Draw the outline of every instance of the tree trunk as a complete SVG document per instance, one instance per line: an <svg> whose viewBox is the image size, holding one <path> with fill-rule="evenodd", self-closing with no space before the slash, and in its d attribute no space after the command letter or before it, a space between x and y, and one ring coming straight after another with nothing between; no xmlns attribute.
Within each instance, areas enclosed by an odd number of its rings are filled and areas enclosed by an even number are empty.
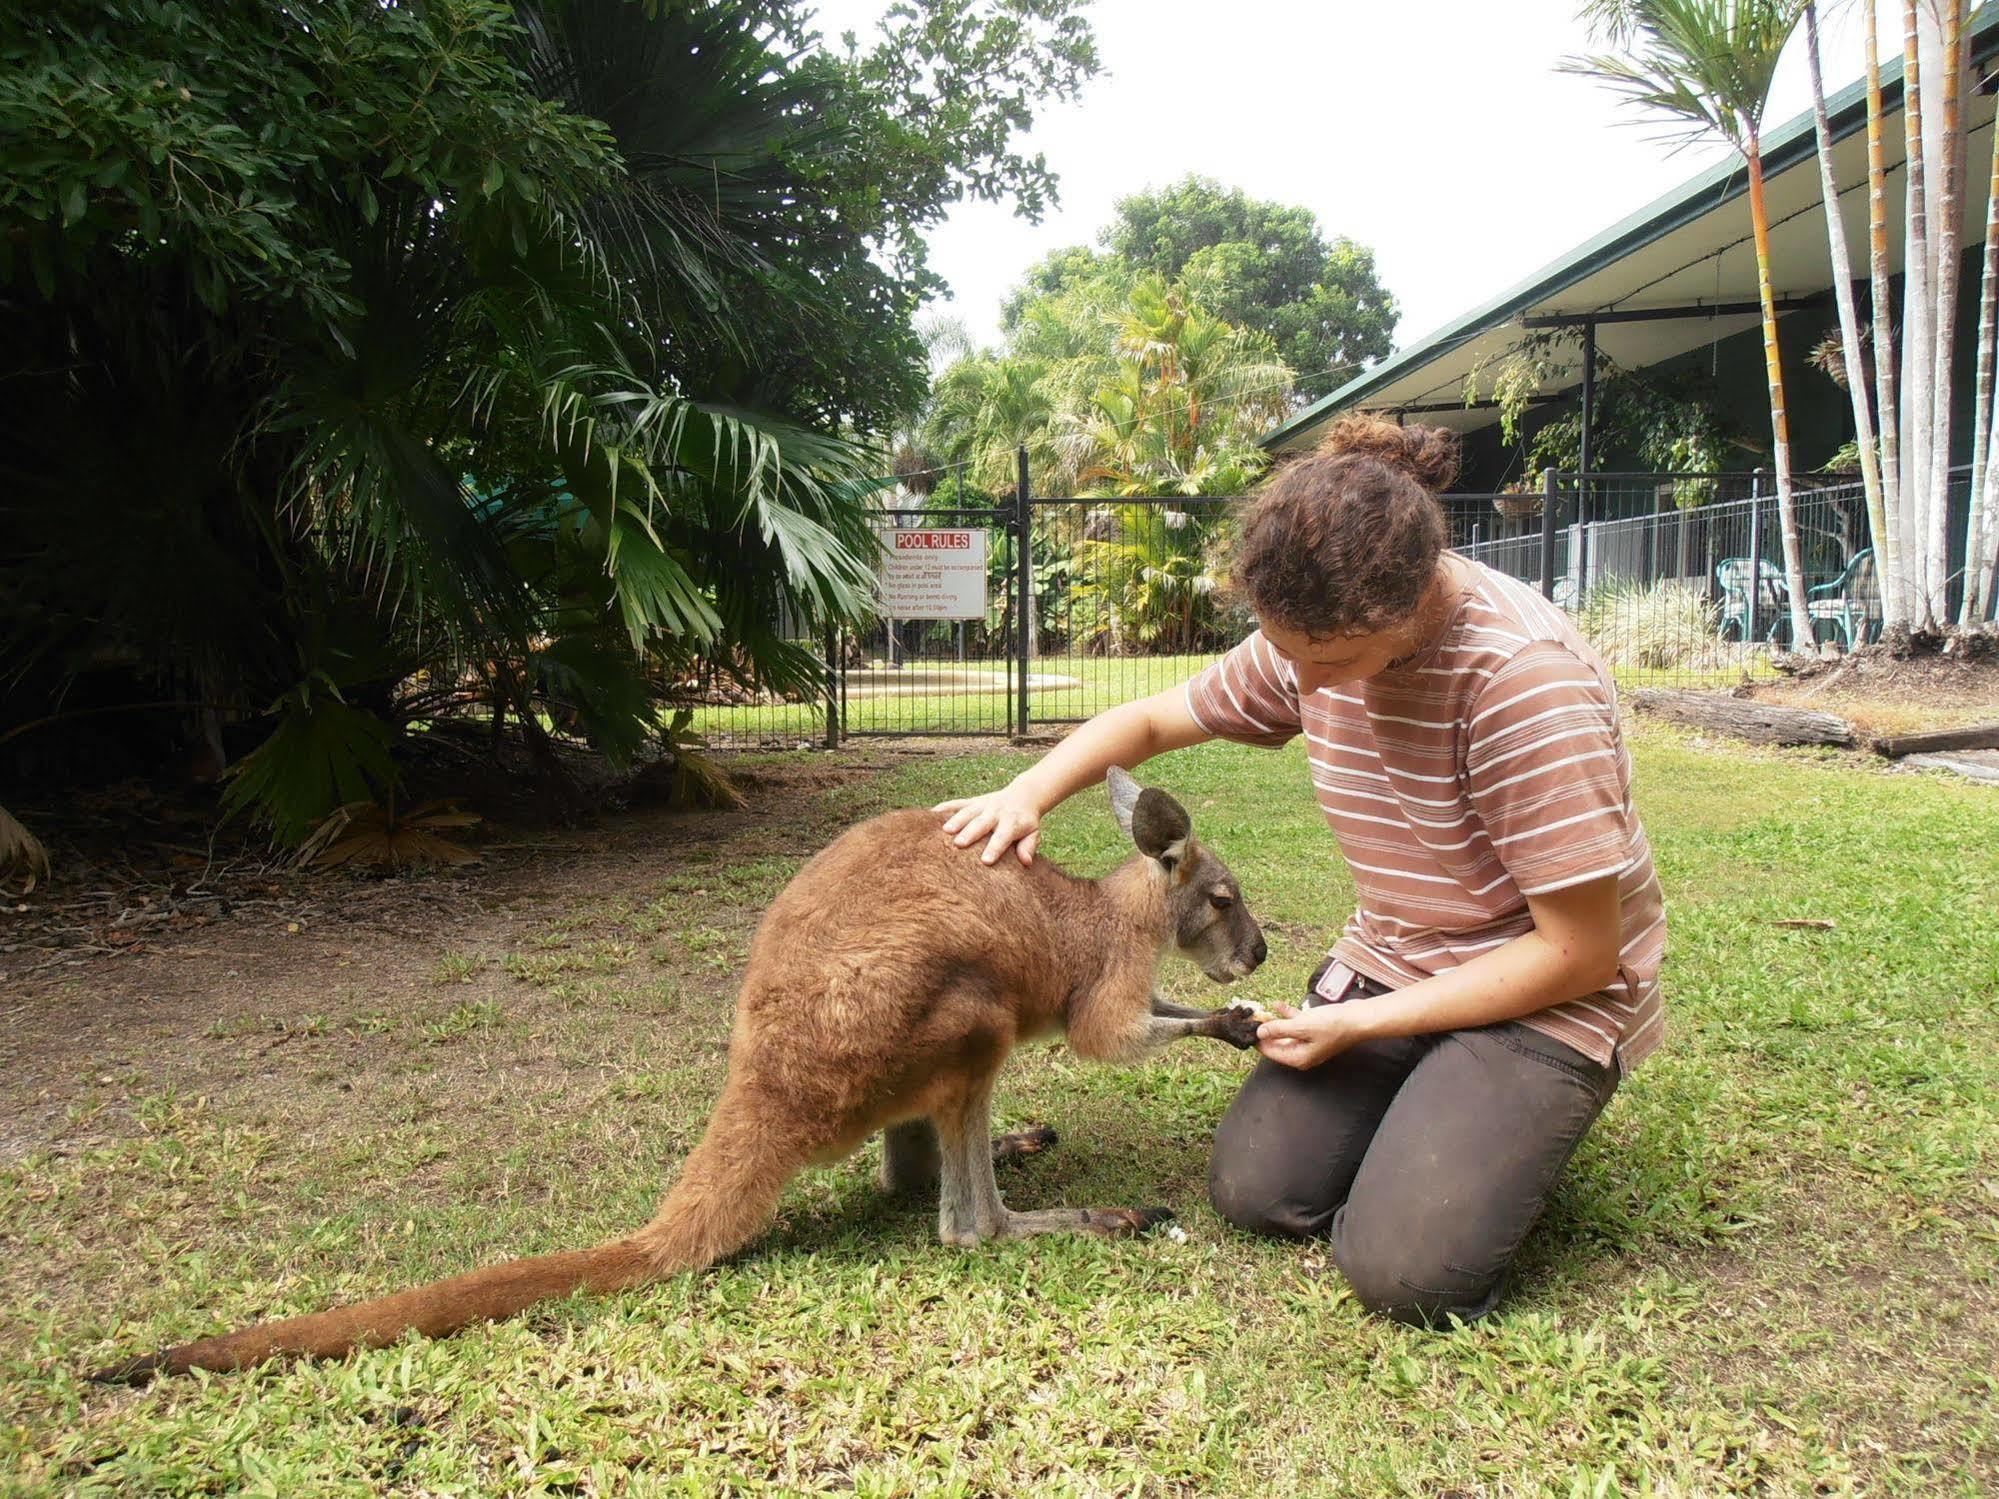
<svg viewBox="0 0 1999 1499"><path fill-rule="evenodd" d="M1805 651L1813 647L1813 635L1805 605L1802 554L1791 480L1788 424L1770 266L1768 222L1758 133L1752 129L1746 135L1746 153L1769 394L1780 524L1794 650Z"/></svg>
<svg viewBox="0 0 1999 1499"><path fill-rule="evenodd" d="M1852 274L1833 163L1833 150L1823 84L1816 4L1806 3L1807 50L1826 225L1848 387L1853 412L1870 532L1877 542L1877 574L1879 561L1878 541L1885 528L1884 497L1880 460L1869 396L1866 366L1852 286ZM1879 133L1871 132L1870 153Z"/></svg>
<svg viewBox="0 0 1999 1499"><path fill-rule="evenodd" d="M1995 128L1988 191L1988 202L1981 281L1980 312L1976 360L1973 450L1965 538L1966 567L1960 624L1968 627L1982 620L1987 572L1984 548L1985 520L1995 477L1991 460L1995 357L1999 357L1999 128Z"/></svg>
<svg viewBox="0 0 1999 1499"><path fill-rule="evenodd" d="M1902 501L1899 518L1903 569L1903 617L1911 626L1931 623L1927 595L1928 562L1924 550L1931 472L1929 440L1934 413L1934 299L1931 281L1932 254L1929 240L1925 142L1923 132L1918 0L1904 0L1904 124L1906 169L1903 325Z"/></svg>
<svg viewBox="0 0 1999 1499"><path fill-rule="evenodd" d="M1964 66L1963 0L1947 0L1941 18L1943 73L1940 104L1939 177L1932 230L1936 296L1930 481L1927 490L1929 509L1922 543L1926 558L1925 593L1930 618L1939 625L1948 618L1949 543L1948 526L1953 416L1953 367L1959 279L1959 229L1963 142L1959 103Z"/></svg>
<svg viewBox="0 0 1999 1499"><path fill-rule="evenodd" d="M1891 626L1905 622L1903 568L1900 540L1899 412L1896 388L1896 350L1892 322L1892 295L1889 262L1885 154L1875 0L1865 0L1865 19L1867 58L1867 130L1869 197L1870 293L1873 334L1873 365L1879 435L1883 510L1873 534L1883 602L1884 624Z"/></svg>
<svg viewBox="0 0 1999 1499"><path fill-rule="evenodd" d="M1831 714L1771 704L1715 692L1639 689L1629 696L1634 711L1760 743L1785 745L1794 744L1854 745L1858 737L1852 723Z"/></svg>

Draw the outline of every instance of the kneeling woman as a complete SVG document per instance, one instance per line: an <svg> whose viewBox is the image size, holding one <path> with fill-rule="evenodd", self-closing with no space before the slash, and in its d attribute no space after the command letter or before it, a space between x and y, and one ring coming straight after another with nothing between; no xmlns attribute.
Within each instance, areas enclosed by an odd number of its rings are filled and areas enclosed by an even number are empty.
<svg viewBox="0 0 1999 1499"><path fill-rule="evenodd" d="M1273 748L1305 735L1314 787L1358 888L1360 903L1296 1011L1287 1005L1259 1031L1261 1059L1222 1121L1214 1145L1210 1187L1217 1210L1241 1227L1298 1237L1330 1235L1337 1262L1366 1306L1405 1321L1476 1320L1498 1302L1514 1256L1574 1149L1625 1073L1658 1043L1662 1023L1656 979L1666 931L1659 886L1631 797L1631 773L1608 670L1562 612L1528 587L1447 550L1437 493L1455 474L1456 448L1449 432L1350 417L1317 452L1283 468L1248 508L1233 573L1260 621L1257 632L1182 687L1100 714L1004 789L939 807L958 845L1031 861L1042 815L1108 770L1216 737Z"/></svg>

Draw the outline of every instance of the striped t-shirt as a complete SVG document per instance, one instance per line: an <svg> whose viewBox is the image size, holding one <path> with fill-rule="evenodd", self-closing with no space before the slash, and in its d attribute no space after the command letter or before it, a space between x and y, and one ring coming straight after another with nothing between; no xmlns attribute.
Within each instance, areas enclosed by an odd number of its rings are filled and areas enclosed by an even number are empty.
<svg viewBox="0 0 1999 1499"><path fill-rule="evenodd" d="M1318 796L1358 887L1360 904L1333 950L1334 972L1355 971L1393 988L1448 970L1533 929L1526 897L1616 874L1619 882L1623 942L1618 977L1609 989L1523 1017L1523 1022L1601 1063L1630 1069L1658 1044L1663 1024L1657 979L1665 941L1664 908L1646 837L1631 802L1631 763L1619 729L1614 686L1605 665L1560 610L1528 586L1469 561L1474 586L1434 646L1373 676L1299 697L1294 669L1257 632L1187 684L1187 705L1198 724L1217 737L1274 748L1303 732Z"/></svg>

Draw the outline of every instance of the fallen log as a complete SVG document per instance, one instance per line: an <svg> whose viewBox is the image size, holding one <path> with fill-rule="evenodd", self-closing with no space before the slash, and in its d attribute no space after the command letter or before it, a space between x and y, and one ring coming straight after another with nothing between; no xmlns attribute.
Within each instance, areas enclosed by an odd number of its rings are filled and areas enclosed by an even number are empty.
<svg viewBox="0 0 1999 1499"><path fill-rule="evenodd" d="M1872 742L1875 752L1890 758L1897 758L1916 753L1989 749L1999 748L1999 723L1987 723L1957 728L1877 737Z"/></svg>
<svg viewBox="0 0 1999 1499"><path fill-rule="evenodd" d="M1737 698L1724 693L1640 688L1629 696L1633 710L1758 743L1782 745L1813 744L1852 746L1859 738L1852 724L1832 714Z"/></svg>

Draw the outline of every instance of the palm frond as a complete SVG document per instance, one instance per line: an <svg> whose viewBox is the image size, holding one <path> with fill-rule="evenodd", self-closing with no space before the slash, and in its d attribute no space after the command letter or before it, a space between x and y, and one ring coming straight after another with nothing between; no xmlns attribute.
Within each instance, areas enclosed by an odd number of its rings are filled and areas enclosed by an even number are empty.
<svg viewBox="0 0 1999 1499"><path fill-rule="evenodd" d="M1618 53L1566 58L1560 70L1602 82L1642 115L1670 121L1662 136L1683 145L1713 134L1742 151L1760 127L1779 59L1803 16L1804 0L1611 0L1586 12L1619 48Z"/></svg>

